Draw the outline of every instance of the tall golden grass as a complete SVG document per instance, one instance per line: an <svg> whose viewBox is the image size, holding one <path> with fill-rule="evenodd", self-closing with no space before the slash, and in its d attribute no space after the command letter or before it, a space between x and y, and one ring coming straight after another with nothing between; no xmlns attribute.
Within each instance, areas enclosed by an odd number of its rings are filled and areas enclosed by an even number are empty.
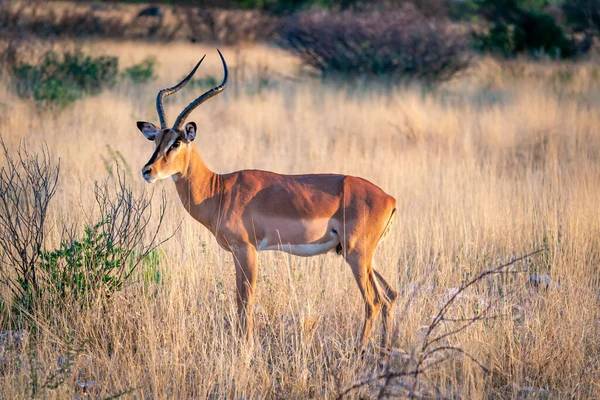
<svg viewBox="0 0 600 400"><path fill-rule="evenodd" d="M416 85L390 88L382 85L328 83L300 76L298 60L269 47L222 48L233 72L230 88L191 115L199 130L195 143L208 166L218 173L253 167L285 173L335 172L363 176L397 198L398 210L394 226L375 256L378 268L400 292L389 368L399 371L419 347L426 327L455 287L487 268L537 248L544 253L516 266L522 273L486 279L455 302L449 316L464 319L490 305L497 318L479 322L441 342L468 351L490 371L486 373L472 360L455 353L420 376L417 395L460 398L600 397L599 275L600 199L600 76L593 64L535 64L522 61L500 64L486 59L462 77L434 90ZM0 87L0 133L12 149L23 139L32 149L46 141L52 154L61 159L60 188L51 208L49 246L57 244L60 227L67 222L83 225L90 216L91 182L108 176L102 157L108 158L108 145L126 158L136 190L165 190L169 201L165 235L181 225L174 238L163 245L162 282L149 291L139 279L122 290L109 303L87 310L48 312L38 318L39 331L24 347L24 356L9 358L0 374L0 396L20 399L30 393L32 361L42 381L73 346L83 346L65 383L44 393L45 398L64 398L83 393L82 382L95 382L86 392L96 398L131 390L129 396L137 398L329 398L374 372L379 366L377 352L371 347L362 359L354 354L363 314L362 299L344 259L332 254L305 259L274 252L261 253L255 325L256 343L252 352L235 332L234 273L231 257L218 246L210 233L185 213L170 180L151 187L143 183L139 171L154 149L135 127L135 120L157 121L154 103L156 91L179 80L204 52L209 54L198 75L222 76L215 49L197 45L100 42L86 45L94 53L117 55L127 65L154 54L158 59L158 80L146 86L124 85L55 113L40 110L14 96L7 78ZM197 93L185 89L165 102L171 120ZM349 396L375 396L382 382L373 382L352 392ZM533 285L534 276L547 274L552 284ZM256 81L269 78L272 86L257 92ZM389 390L402 394L400 379ZM453 328L449 322L439 332Z"/></svg>

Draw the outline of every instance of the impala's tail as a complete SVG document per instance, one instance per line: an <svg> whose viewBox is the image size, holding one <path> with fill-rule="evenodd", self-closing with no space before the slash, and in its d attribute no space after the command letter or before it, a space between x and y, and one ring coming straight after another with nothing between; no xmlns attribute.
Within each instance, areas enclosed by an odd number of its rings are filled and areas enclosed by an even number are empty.
<svg viewBox="0 0 600 400"><path fill-rule="evenodd" d="M385 239L391 228L391 225L394 219L396 211L396 208L394 208L391 213L387 223L385 227L379 240L379 243L381 243L381 241Z"/></svg>

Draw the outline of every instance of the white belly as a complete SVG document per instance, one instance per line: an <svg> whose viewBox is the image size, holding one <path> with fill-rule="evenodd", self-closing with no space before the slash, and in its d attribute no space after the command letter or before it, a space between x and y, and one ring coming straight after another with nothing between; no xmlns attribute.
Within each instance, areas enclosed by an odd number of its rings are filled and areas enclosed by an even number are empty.
<svg viewBox="0 0 600 400"><path fill-rule="evenodd" d="M335 248L340 243L338 235L334 231L330 231L329 236L317 242L310 243L296 244L286 243L281 241L273 243L269 243L269 239L265 237L260 243L258 247L258 251L272 250L281 251L294 255L307 257L325 253Z"/></svg>

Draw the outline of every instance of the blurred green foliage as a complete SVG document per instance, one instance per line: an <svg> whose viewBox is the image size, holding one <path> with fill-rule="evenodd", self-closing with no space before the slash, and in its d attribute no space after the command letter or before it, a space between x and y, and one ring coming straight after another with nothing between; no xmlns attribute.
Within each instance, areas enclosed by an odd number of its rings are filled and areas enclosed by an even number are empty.
<svg viewBox="0 0 600 400"><path fill-rule="evenodd" d="M576 32L590 31L596 34L600 31L600 0L565 0L560 3L568 26Z"/></svg>
<svg viewBox="0 0 600 400"><path fill-rule="evenodd" d="M154 58L145 58L141 63L133 65L129 67L125 68L122 74L125 78L130 80L134 83L145 83L155 79L154 68L156 62Z"/></svg>
<svg viewBox="0 0 600 400"><path fill-rule="evenodd" d="M51 50L36 63L19 62L12 68L17 94L24 98L33 98L39 105L63 108L86 95L93 95L113 86L119 78L129 80L136 84L145 83L155 78L155 61L149 58L127 68L119 75L119 61L117 57L109 56L100 56L96 57L84 54L80 51L60 53Z"/></svg>
<svg viewBox="0 0 600 400"><path fill-rule="evenodd" d="M575 54L575 45L567 36L565 31L547 11L548 7L553 3L547 0L470 0L471 10L484 19L490 24L489 31L475 35L474 45L478 50L500 54L506 56L512 56L522 53L538 54L542 53L555 58L566 58Z"/></svg>
<svg viewBox="0 0 600 400"><path fill-rule="evenodd" d="M118 58L107 56L94 57L85 55L80 52L67 52L62 55L54 51L50 51L36 64L20 63L13 67L13 73L16 83L17 92L21 97L32 98L38 102L46 104L51 104L63 107L80 98L85 94L96 94L115 83L118 71Z"/></svg>

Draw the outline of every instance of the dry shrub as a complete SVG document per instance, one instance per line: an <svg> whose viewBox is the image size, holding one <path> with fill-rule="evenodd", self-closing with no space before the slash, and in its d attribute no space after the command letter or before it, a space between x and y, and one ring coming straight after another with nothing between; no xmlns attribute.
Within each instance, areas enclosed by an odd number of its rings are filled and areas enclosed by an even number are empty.
<svg viewBox="0 0 600 400"><path fill-rule="evenodd" d="M261 41L271 39L274 37L281 23L281 19L277 17L258 11L226 10L214 9L200 9L194 11L186 10L185 14L185 19L194 41L216 41L228 44L236 43L246 41Z"/></svg>
<svg viewBox="0 0 600 400"><path fill-rule="evenodd" d="M470 42L467 35L447 22L431 22L413 8L405 7L399 10L360 12L347 11L340 13L316 12L301 13L287 21L281 36L283 46L293 51L306 63L326 73L381 75L392 75L418 79L429 82L446 81L469 66L470 59L469 54Z"/></svg>
<svg viewBox="0 0 600 400"><path fill-rule="evenodd" d="M126 27L126 23L122 18L115 16L105 17L101 17L95 13L91 9L84 12L78 12L74 10L68 11L57 19L55 35L68 33L69 35L80 36L98 35L108 37L113 37L118 38L123 37Z"/></svg>
<svg viewBox="0 0 600 400"><path fill-rule="evenodd" d="M0 6L0 31L7 32L26 32L43 37L64 36L86 36L95 35L118 38L123 37L127 26L125 19L118 15L105 15L97 13L93 8L87 9L67 7L61 12L52 7L40 2L2 2Z"/></svg>
<svg viewBox="0 0 600 400"><path fill-rule="evenodd" d="M540 254L543 250L537 250L484 270L471 279L449 290L446 296L442 298L428 325L423 326L424 334L421 341L400 362L388 363L382 373L369 375L342 391L336 399L340 400L353 391L363 389L367 386L377 386L377 398L392 397L438 397L444 390L428 380L442 364L457 363L460 358L469 360L486 374L491 372L483 363L471 354L470 349L460 347L455 344L458 335L465 332L475 324L489 322L506 316L502 314L506 305L516 302L515 294L520 291L518 281L512 282L511 275L527 272L533 257ZM490 291L498 291L498 298L494 301L484 296ZM475 292L478 286L485 287L479 293ZM493 278L500 278L494 283Z"/></svg>
<svg viewBox="0 0 600 400"><path fill-rule="evenodd" d="M0 64L9 69L13 68L17 63L19 59L19 51L22 47L22 41L20 38L8 37L6 41L0 44Z"/></svg>
<svg viewBox="0 0 600 400"><path fill-rule="evenodd" d="M45 225L48 207L57 190L59 170L59 164L50 157L47 147L43 147L40 154L30 153L24 145L17 150L15 158L11 156L1 137L0 142L6 163L0 170L0 285L5 285L13 296L22 301L22 306L29 311L32 305L32 294L39 291L42 278L37 267L41 251L44 245ZM0 312L4 309L6 299L0 297Z"/></svg>
<svg viewBox="0 0 600 400"><path fill-rule="evenodd" d="M36 2L2 2L0 6L0 32L6 35L26 33L41 37L69 37L96 36L110 38L150 38L168 41L185 38L194 41L217 41L229 44L244 41L260 41L274 38L281 23L281 18L260 11L244 10L228 10L212 8L188 7L157 7L145 8L129 5L61 7L52 3L45 4Z"/></svg>
<svg viewBox="0 0 600 400"><path fill-rule="evenodd" d="M51 305L54 310L66 307L78 310L80 306L88 307L98 300L107 299L129 282L137 267L145 261L150 261L149 256L162 242L157 237L164 218L165 209L163 197L158 215L153 214L151 206L153 196L146 193L136 194L129 185L124 174L117 172L115 182L108 180L94 185L95 212L91 217L92 223L87 223L82 236L73 230L63 229L60 247L52 251L43 251L40 256L39 269L44 272L44 294L43 299L46 306ZM159 220L156 224L150 224L153 219Z"/></svg>
<svg viewBox="0 0 600 400"><path fill-rule="evenodd" d="M46 224L50 202L56 193L59 181L59 165L50 155L47 146L43 146L40 153L31 152L22 143L13 157L0 136L0 146L6 163L0 170L0 290L0 320L4 325L7 319L19 318L24 310L28 316L49 310L77 309L81 306L89 306L96 300L109 298L125 284L136 270L162 242L157 237L165 215L165 200L164 196L157 216L152 211L152 196L146 193L136 194L126 180L124 174L117 174L114 182L107 180L94 186L95 213L90 213L92 220L85 228L85 235L81 238L72 228L62 225L60 248L48 251L45 237L47 229Z"/></svg>

